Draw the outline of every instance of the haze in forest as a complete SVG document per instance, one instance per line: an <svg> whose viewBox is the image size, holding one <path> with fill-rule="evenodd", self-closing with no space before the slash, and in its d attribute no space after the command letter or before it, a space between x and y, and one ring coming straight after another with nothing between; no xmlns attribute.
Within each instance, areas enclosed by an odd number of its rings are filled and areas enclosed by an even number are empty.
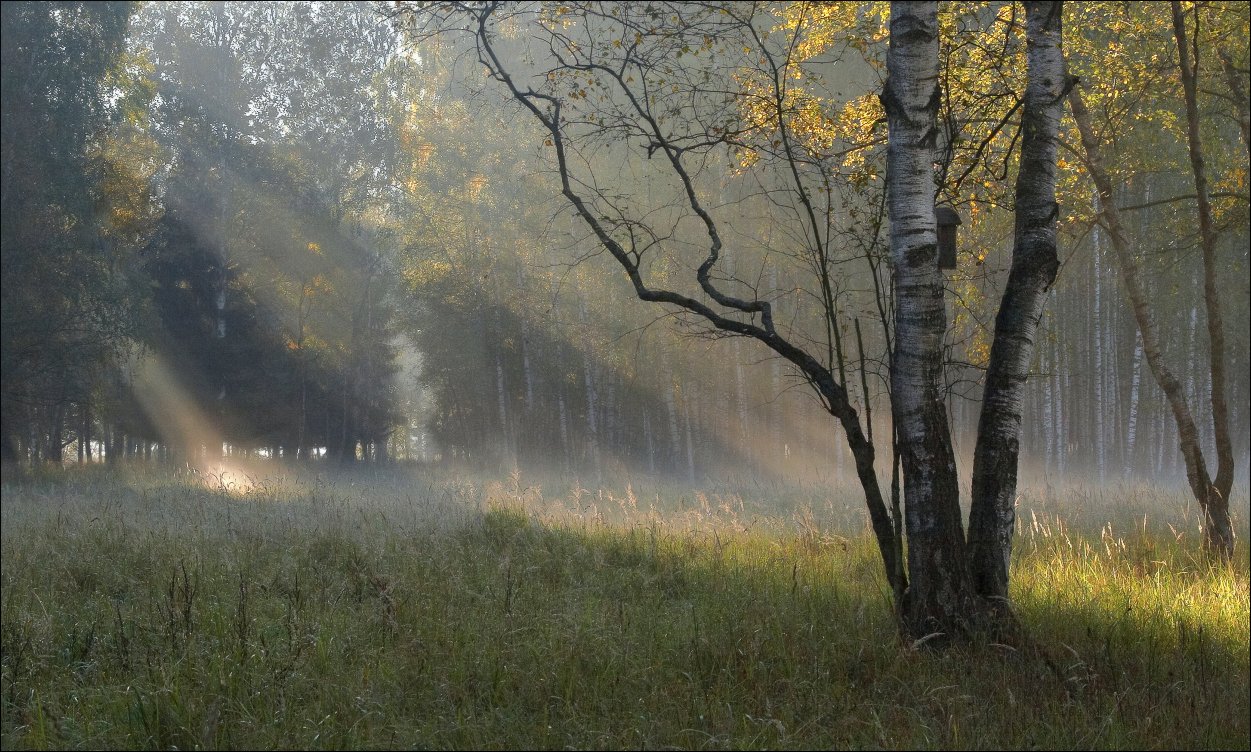
<svg viewBox="0 0 1251 752"><path fill-rule="evenodd" d="M1247 748L1249 736L1248 493L1251 471L1250 2L509 2L1 2L0 128L0 748L660 749Z"/></svg>
<svg viewBox="0 0 1251 752"><path fill-rule="evenodd" d="M562 196L550 138L480 65L472 46L422 31L387 3L4 4L4 459L36 463L158 462L261 476L289 466L438 465L501 476L518 470L589 479L640 477L701 486L733 479L818 485L854 484L854 464L842 431L797 369L751 339L719 333L688 313L638 300L627 278ZM655 75L658 96L682 92L670 128L698 151L690 186L717 217L724 249L711 275L728 294L767 300L785 333L839 373L872 436L889 436L890 269L884 195L885 122L880 103L886 28L882 6L762 6L752 24L776 50L790 50L786 110L802 153L803 183L819 201L818 246L759 110L759 62L711 36L685 38ZM1020 462L1027 484L1185 484L1174 415L1150 371L1070 117L1063 122L1060 162L1060 275L1048 295L1025 396ZM1129 61L1167 59L1167 16L1146 7L1072 3L1065 36L1067 62L1087 87L1118 178L1116 199L1128 223L1167 361L1181 379L1208 454L1214 451L1202 265L1178 86L1159 64L1116 65L1093 51L1112 48ZM1023 77L1023 37L1010 29L1010 4L974 6L952 21L939 198L959 215L955 269L946 270L945 399L963 479L969 474L994 317L1011 258L1019 115L1010 94ZM641 151L607 121L625 102L590 75L547 80L582 108L575 174L615 233L641 243L645 273L693 296L708 237L660 155ZM1218 3L1203 36L1203 135L1216 212L1237 488L1246 490L1249 451L1247 150L1220 56L1241 79L1245 122L1246 8ZM543 81L543 41L527 24L560 25L563 6L511 6L498 45L527 80ZM568 21L568 37L611 50L634 40L603 37L588 23ZM648 23L645 6L612 7ZM879 476L890 476L888 451L880 448Z"/></svg>

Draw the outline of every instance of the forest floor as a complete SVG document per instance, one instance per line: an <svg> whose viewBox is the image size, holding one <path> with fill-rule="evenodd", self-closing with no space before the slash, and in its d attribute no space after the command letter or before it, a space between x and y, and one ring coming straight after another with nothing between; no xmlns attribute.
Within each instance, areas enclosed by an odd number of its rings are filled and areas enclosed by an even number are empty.
<svg viewBox="0 0 1251 752"><path fill-rule="evenodd" d="M208 478L141 470L112 473L94 469L4 480L0 517L2 540L0 740L4 749L119 748L798 748L1249 748L1251 695L1247 520L1241 505L1234 565L1212 567L1199 552L1195 514L1182 495L1126 487L1116 491L1052 489L1023 498L1013 571L1013 600L1030 645L987 644L939 652L899 640L888 593L857 493L771 488L688 490L625 486L610 490L549 482L547 492L517 474L498 482L432 477L429 471L320 478Z"/></svg>

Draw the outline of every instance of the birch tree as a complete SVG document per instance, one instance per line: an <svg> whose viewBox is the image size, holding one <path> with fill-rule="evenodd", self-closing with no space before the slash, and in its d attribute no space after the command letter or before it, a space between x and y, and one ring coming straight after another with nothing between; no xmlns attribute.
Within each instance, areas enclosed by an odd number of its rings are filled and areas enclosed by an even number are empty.
<svg viewBox="0 0 1251 752"><path fill-rule="evenodd" d="M1058 135L1066 91L1071 85L1065 70L1062 46L1062 7L1060 2L1027 2L1028 84L1025 95L1020 162L1016 187L1015 234L1011 270L996 320L975 451L969 537L970 553L978 594L997 599L1008 598L1008 569L1014 525L1017 476L1025 384L1034 352L1034 343L1046 296L1059 270L1055 224L1060 210L1056 200L1056 172Z"/></svg>
<svg viewBox="0 0 1251 752"><path fill-rule="evenodd" d="M1199 431L1181 380L1163 357L1156 317L1149 304L1139 265L1132 252L1132 242L1113 199L1113 186L1105 166L1102 145L1091 124L1091 117L1080 91L1075 89L1067 94L1073 116L1079 130L1087 168L1100 193L1101 220L1107 230L1116 254L1122 282L1131 305L1147 362L1153 376L1168 400L1177 428L1187 481L1204 514L1205 541L1213 550L1227 552L1232 549L1233 536L1227 501L1215 488L1200 445Z"/></svg>
<svg viewBox="0 0 1251 752"><path fill-rule="evenodd" d="M1203 295L1207 318L1212 421L1217 459L1217 471L1207 492L1217 497L1199 501L1209 515L1209 542L1226 557L1232 553L1232 536L1229 521L1228 502L1233 482L1233 456L1229 424L1229 409L1226 396L1226 366L1225 329L1220 295L1217 288L1216 233L1203 149L1201 141L1197 98L1199 61L1198 27L1200 16L1196 7L1193 39L1188 38L1185 19L1180 2L1173 0L1171 7L1175 41L1178 52L1178 71L1184 92L1187 144L1194 181L1204 274Z"/></svg>
<svg viewBox="0 0 1251 752"><path fill-rule="evenodd" d="M959 504L958 479L942 391L942 342L946 324L943 278L939 269L934 206L935 191L934 168L938 134L937 117L940 100L937 3L897 3L891 7L888 77L881 99L889 122L887 177L891 253L895 280L895 344L891 372L891 401L903 472L909 572L912 582L904 602L905 619L919 634L946 630L970 614L972 591Z"/></svg>
<svg viewBox="0 0 1251 752"><path fill-rule="evenodd" d="M1204 92L1234 120L1245 105L1245 96L1216 96L1229 73L1225 66L1204 71L1199 66L1201 19L1209 48L1237 39L1244 22L1231 14L1246 12L1230 4L1194 7L1191 27L1180 3L1142 6L1127 22L1134 22L1146 44L1166 40L1177 53L1172 64L1127 73L1123 82L1109 77L1098 55L1084 61L1090 72L1081 71L1087 83L1067 96L1076 128L1074 151L1098 195L1096 219L1107 232L1148 368L1164 394L1177 434L1172 440L1160 425L1158 450L1175 440L1186 481L1203 514L1204 544L1219 556L1229 556L1234 542L1228 504L1235 476L1226 367L1225 327L1216 245L1223 218L1240 217L1245 222L1246 193L1210 190L1210 181L1230 187L1245 186L1245 151L1228 148L1237 143L1203 143L1198 98ZM1135 233L1123 213L1129 209L1143 209L1180 204L1179 214L1197 232L1202 275L1190 284L1197 292L1188 299L1181 337L1192 363L1201 361L1202 309L1206 310L1207 362L1197 368L1169 362L1166 344L1170 337L1152 292L1159 289L1145 267L1143 250L1173 250ZM1189 169L1194 194L1153 199L1149 191L1146 203L1122 209L1120 185L1134 172L1152 170L1167 150L1157 127L1151 130L1151 153L1126 159L1117 142L1104 136L1164 116L1174 119L1179 126L1164 131L1178 147L1177 171ZM1138 92L1134 107L1109 107L1105 104L1128 89ZM1215 452L1215 468L1203 454L1204 425L1210 426ZM1204 414L1201 397L1209 398L1210 413ZM1164 456L1157 456L1156 467L1167 467ZM1204 375L1209 381L1210 395L1204 395Z"/></svg>
<svg viewBox="0 0 1251 752"><path fill-rule="evenodd" d="M564 200L625 276L638 299L666 306L722 335L753 339L800 373L846 435L903 631L915 637L965 638L1003 620L974 582L1007 580L1002 498L1012 499L1012 490L985 491L984 556L970 560L959 505L959 483L942 396L943 282L938 269L934 209L938 154L938 4L894 3L891 11L887 82L881 95L889 123L887 186L895 296L891 392L904 474L906 513L888 511L877 476L874 445L850 396L833 271L840 249L831 243L838 214L821 163L840 145L812 140L813 102L791 90L798 33L766 36L756 5L569 4L537 7L493 3L446 3L397 14L417 41L457 37L507 96L541 126ZM1054 142L1064 78L1059 45L1059 3L1033 3L1029 4L1030 74L1042 77L1026 94L1027 170L1018 188L1017 272L1003 307L999 367L986 442L1004 445L992 466L1015 468L1020 418L1020 389L1044 293L1054 275ZM817 343L778 321L773 298L726 271L733 249L717 187L704 181L707 162L728 151L777 171L769 195L812 263L812 297L826 301L828 339ZM612 175L598 170L607 154L618 164L649 165L651 185L666 184L675 203L640 207L619 195ZM690 279L679 276L675 250L699 244ZM975 578L973 567L997 562L1004 572ZM908 567L902 559L902 535L907 531Z"/></svg>

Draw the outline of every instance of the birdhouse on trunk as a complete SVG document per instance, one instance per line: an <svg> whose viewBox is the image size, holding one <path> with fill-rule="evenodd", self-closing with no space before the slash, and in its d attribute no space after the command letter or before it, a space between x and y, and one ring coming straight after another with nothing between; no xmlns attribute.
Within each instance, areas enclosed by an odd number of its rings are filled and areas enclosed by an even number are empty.
<svg viewBox="0 0 1251 752"><path fill-rule="evenodd" d="M935 208L938 243L938 265L940 269L955 269L957 265L956 251L957 247L957 228L962 222L956 211L946 206L939 206Z"/></svg>

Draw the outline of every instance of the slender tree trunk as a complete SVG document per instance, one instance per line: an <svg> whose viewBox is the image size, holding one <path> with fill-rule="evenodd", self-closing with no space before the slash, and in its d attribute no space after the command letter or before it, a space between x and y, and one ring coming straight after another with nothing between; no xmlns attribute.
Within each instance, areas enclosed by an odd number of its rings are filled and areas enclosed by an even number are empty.
<svg viewBox="0 0 1251 752"><path fill-rule="evenodd" d="M304 348L306 321L306 305L310 286L308 282L302 280L300 295L297 302L297 330L296 351L298 367L300 396L300 411L295 450L296 459L306 460L307 450L305 446L307 431L307 354Z"/></svg>
<svg viewBox="0 0 1251 752"><path fill-rule="evenodd" d="M27 433L27 444L32 465L39 465L43 462L44 446L45 442L40 438L38 417L42 411L36 409L31 411L34 415L28 426Z"/></svg>
<svg viewBox="0 0 1251 752"><path fill-rule="evenodd" d="M1154 475L1155 479L1162 479L1166 476L1165 465L1165 446L1171 443L1169 435L1169 426L1165 411L1161 410L1157 412L1156 432L1157 440L1155 448Z"/></svg>
<svg viewBox="0 0 1251 752"><path fill-rule="evenodd" d="M1131 370L1131 379L1128 416L1124 457L1124 478L1129 479L1133 473L1139 414L1139 400L1141 377L1141 366L1143 351L1141 334L1135 330L1135 342Z"/></svg>
<svg viewBox="0 0 1251 752"><path fill-rule="evenodd" d="M92 429L92 423L93 423L90 404L86 403L83 407L82 426L82 435L84 444L85 460L89 463L93 460L93 454L91 445Z"/></svg>
<svg viewBox="0 0 1251 752"><path fill-rule="evenodd" d="M563 386L561 386L558 395L558 415L561 440L566 469L570 467L571 463L569 437L569 426L567 409Z"/></svg>
<svg viewBox="0 0 1251 752"><path fill-rule="evenodd" d="M1066 476L1071 435L1069 423L1069 410L1070 380L1069 364L1065 348L1057 341L1055 350L1056 362L1056 410L1057 476L1062 479Z"/></svg>
<svg viewBox="0 0 1251 752"><path fill-rule="evenodd" d="M785 460L786 454L783 433L785 427L785 397L782 390L781 382L782 360L774 356L771 360L770 373L770 390L769 394L774 396L769 412L771 423L770 429L771 445L779 459ZM780 297L778 293L779 289L777 265L770 265L770 294L776 298Z"/></svg>
<svg viewBox="0 0 1251 752"><path fill-rule="evenodd" d="M685 426L685 447L687 460L688 480L692 487L696 481L696 476L692 427L690 404L692 395L688 393L685 397L683 406L684 410Z"/></svg>
<svg viewBox="0 0 1251 752"><path fill-rule="evenodd" d="M1232 486L1234 461L1230 434L1225 365L1225 340L1222 308L1217 284L1216 233L1210 204L1208 184L1201 143L1197 96L1199 7L1195 8L1196 31L1193 46L1188 50L1185 22L1180 2L1172 0L1172 12L1175 37L1179 55L1179 68L1184 89L1187 117L1188 146L1197 197L1204 275L1204 299L1207 315L1212 422L1218 469L1212 485L1226 511ZM1232 548L1232 540L1222 543L1222 548Z"/></svg>
<svg viewBox="0 0 1251 752"><path fill-rule="evenodd" d="M842 443L835 439L829 442L829 450L832 456L834 471L834 477L837 483L841 484L844 480L844 459L845 453L843 449Z"/></svg>
<svg viewBox="0 0 1251 752"><path fill-rule="evenodd" d="M0 465L8 466L11 463L17 463L22 455L19 449L18 441L8 429L0 429Z"/></svg>
<svg viewBox="0 0 1251 752"><path fill-rule="evenodd" d="M511 432L509 422L509 413L507 403L507 397L503 364L500 354L497 350L495 360L497 404L499 424L499 436L503 451L501 459L506 465L511 465L513 461L513 452L510 440Z"/></svg>
<svg viewBox="0 0 1251 752"><path fill-rule="evenodd" d="M892 2L886 84L881 97L889 127L887 177L891 251L896 278L895 348L891 371L893 413L898 432L903 474L910 585L902 611L905 627L911 635L964 633L976 608L966 556L955 462L942 395L942 347L945 328L944 285L937 262L937 238L934 208L935 188L933 166L936 159L937 112L940 101L937 2Z"/></svg>
<svg viewBox="0 0 1251 752"><path fill-rule="evenodd" d="M77 434L77 461L79 465L83 464L85 460L86 442L85 433L82 429L86 422L86 412L87 408L84 402L78 406L78 416L79 424Z"/></svg>
<svg viewBox="0 0 1251 752"><path fill-rule="evenodd" d="M1096 225L1092 232L1093 246L1092 258L1093 262L1093 283L1094 305L1092 320L1094 367L1092 373L1094 390L1092 416L1094 427L1093 435L1098 476L1101 483L1105 480L1106 450L1104 443L1104 411L1105 407L1104 394L1104 352L1101 265L1102 244L1099 229Z"/></svg>
<svg viewBox="0 0 1251 752"><path fill-rule="evenodd" d="M585 299L580 299L579 319L584 331L582 338L586 437L592 468L598 476L601 474L599 425L598 420L599 398L594 370L594 361L591 354L593 351L589 336L588 316Z"/></svg>
<svg viewBox="0 0 1251 752"><path fill-rule="evenodd" d="M520 343L525 390L525 402L523 406L524 414L528 417L535 408L534 395L534 385L535 381L531 365L529 342L526 319L523 315L518 318L520 332ZM525 289L526 281L523 274L521 265L516 265L516 278L519 289Z"/></svg>
<svg viewBox="0 0 1251 752"><path fill-rule="evenodd" d="M62 464L64 452L62 437L64 430L64 416L65 408L63 403L59 403L54 410L52 415L47 438L47 458L56 465Z"/></svg>
<svg viewBox="0 0 1251 752"><path fill-rule="evenodd" d="M647 454L649 476L655 476L656 472L655 455L655 449L653 431L648 411L644 408L642 415L642 428L644 435L646 455Z"/></svg>
<svg viewBox="0 0 1251 752"><path fill-rule="evenodd" d="M598 474L600 470L599 445L599 427L597 419L598 405L598 399L592 359L588 352L584 352L583 359L586 442L592 467Z"/></svg>
<svg viewBox="0 0 1251 752"><path fill-rule="evenodd" d="M524 322L521 327L521 347L523 371L525 386L525 399L524 410L527 415L533 411L535 406L534 399L534 377L529 353L528 338Z"/></svg>
<svg viewBox="0 0 1251 752"><path fill-rule="evenodd" d="M1039 360L1043 385L1042 405L1043 423L1040 427L1043 451L1043 465L1045 482L1049 484L1055 473L1056 464L1055 449L1055 386L1053 356L1055 348L1054 340L1057 335L1052 331L1048 336L1048 343L1042 347ZM1053 291L1052 302L1054 308L1055 296Z"/></svg>
<svg viewBox="0 0 1251 752"><path fill-rule="evenodd" d="M1139 333L1142 337L1144 353L1153 376L1167 397L1173 413L1189 485L1205 516L1205 543L1213 550L1225 556L1232 550L1233 536L1226 497L1219 494L1212 484L1201 449L1198 430L1185 395L1182 383L1163 360L1157 327L1140 279L1138 265L1131 252L1129 240L1123 228L1118 211L1112 199L1113 187L1105 168L1101 148L1091 125L1089 113L1079 92L1075 88L1068 93L1071 109L1079 129L1089 171L1100 192L1103 219L1117 257L1123 283L1132 306Z"/></svg>
<svg viewBox="0 0 1251 752"><path fill-rule="evenodd" d="M1184 388L1183 393L1188 404L1193 406L1196 424L1203 425L1202 414L1203 409L1200 397L1200 390L1198 370L1196 365L1199 358L1198 331L1199 308L1197 301L1191 305L1188 317L1188 329L1183 336L1185 359L1182 369ZM1192 283L1196 288L1199 284L1197 272L1192 278ZM1201 430L1199 445L1203 446Z"/></svg>
<svg viewBox="0 0 1251 752"><path fill-rule="evenodd" d="M681 441L676 402L674 376L671 368L667 364L662 372L664 381L662 391L667 413L670 442L670 455L673 460L671 469L675 472L678 470Z"/></svg>
<svg viewBox="0 0 1251 752"><path fill-rule="evenodd" d="M733 343L733 356L735 363L735 397L737 412L737 435L742 449L746 452L750 452L752 448L747 445L747 441L750 431L748 424L748 400L741 348L741 340L735 339Z"/></svg>
<svg viewBox="0 0 1251 752"><path fill-rule="evenodd" d="M1056 217L1055 182L1057 139L1067 79L1062 51L1062 2L1027 2L1028 80L1022 123L1021 157L1016 188L1016 213L1013 258L1008 283L997 315L975 452L969 537L970 566L978 594L1005 602L1008 596L1009 564L1015 520L1015 503L1025 382L1033 356L1033 344L1047 294L1060 267L1056 249Z"/></svg>
<svg viewBox="0 0 1251 752"><path fill-rule="evenodd" d="M620 452L622 446L620 442L618 433L619 419L617 400L617 387L618 379L612 371L608 370L602 381L605 387L603 397L599 402L601 413L600 425L603 444L611 452Z"/></svg>

